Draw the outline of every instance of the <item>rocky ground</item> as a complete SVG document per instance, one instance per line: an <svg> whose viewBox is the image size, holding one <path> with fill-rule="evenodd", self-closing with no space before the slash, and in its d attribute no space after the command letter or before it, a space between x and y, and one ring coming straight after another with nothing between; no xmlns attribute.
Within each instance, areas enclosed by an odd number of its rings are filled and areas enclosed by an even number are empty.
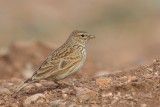
<svg viewBox="0 0 160 107"><path fill-rule="evenodd" d="M148 66L141 66L132 69L100 76L96 75L98 70L90 58L88 58L86 64L81 71L74 75L64 80L60 81L61 85L58 85L52 82L42 80L39 83L31 84L26 87L18 93L14 93L14 90L24 79L29 77L33 72L35 68L32 68L32 66L37 67L45 58L50 51L55 48L53 45L39 42L28 43L21 42L13 43L10 48L1 50L0 53L0 107L61 107L120 107L160 107L160 61L156 60Z"/></svg>

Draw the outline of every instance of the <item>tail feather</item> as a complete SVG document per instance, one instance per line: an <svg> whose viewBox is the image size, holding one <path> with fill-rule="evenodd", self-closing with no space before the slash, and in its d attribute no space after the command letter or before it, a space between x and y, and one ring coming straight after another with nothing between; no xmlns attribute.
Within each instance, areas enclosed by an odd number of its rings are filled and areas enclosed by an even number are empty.
<svg viewBox="0 0 160 107"><path fill-rule="evenodd" d="M27 80L23 82L17 87L16 86L15 92L19 92L20 91L24 88L29 84L30 79L27 79Z"/></svg>

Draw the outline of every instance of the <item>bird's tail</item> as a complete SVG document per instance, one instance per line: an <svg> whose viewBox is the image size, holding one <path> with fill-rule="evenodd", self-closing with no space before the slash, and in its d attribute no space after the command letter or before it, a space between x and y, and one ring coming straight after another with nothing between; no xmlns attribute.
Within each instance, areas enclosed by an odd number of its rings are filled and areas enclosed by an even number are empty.
<svg viewBox="0 0 160 107"><path fill-rule="evenodd" d="M16 87L15 91L16 93L23 89L24 88L30 83L32 83L30 81L32 80L30 78L28 79L23 82L17 87Z"/></svg>

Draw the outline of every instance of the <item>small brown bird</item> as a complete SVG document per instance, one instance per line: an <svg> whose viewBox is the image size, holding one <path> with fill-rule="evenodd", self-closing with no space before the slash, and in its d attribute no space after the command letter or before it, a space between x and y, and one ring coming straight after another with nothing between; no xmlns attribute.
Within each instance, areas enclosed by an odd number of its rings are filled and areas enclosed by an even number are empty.
<svg viewBox="0 0 160 107"><path fill-rule="evenodd" d="M38 70L33 73L32 77L28 79L24 82L18 87L16 88L16 92L20 91L23 88L29 83L33 83L38 81L41 80L47 80L52 81L56 83L60 80L65 78L74 73L79 69L81 68L84 63L86 59L86 44L88 41L89 40L95 38L95 36L83 31L76 30L72 32L69 37L64 44L50 54L48 57L41 65L38 69Z"/></svg>

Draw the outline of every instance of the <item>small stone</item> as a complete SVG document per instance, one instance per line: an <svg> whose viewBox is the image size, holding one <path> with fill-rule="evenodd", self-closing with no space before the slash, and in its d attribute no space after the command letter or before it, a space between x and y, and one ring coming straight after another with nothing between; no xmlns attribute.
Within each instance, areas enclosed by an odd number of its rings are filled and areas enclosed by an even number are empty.
<svg viewBox="0 0 160 107"><path fill-rule="evenodd" d="M111 92L110 93L104 94L102 94L102 97L112 97L113 95Z"/></svg>
<svg viewBox="0 0 160 107"><path fill-rule="evenodd" d="M18 107L20 106L16 103L14 103L10 105L12 106L10 107Z"/></svg>
<svg viewBox="0 0 160 107"><path fill-rule="evenodd" d="M66 106L64 104L64 100L54 100L56 101L51 101L50 104L51 107L58 107L64 105L62 106Z"/></svg>
<svg viewBox="0 0 160 107"><path fill-rule="evenodd" d="M0 100L0 105L3 105L4 103L4 101L2 100Z"/></svg>
<svg viewBox="0 0 160 107"><path fill-rule="evenodd" d="M10 96L6 95L3 97L4 101L8 101L8 97Z"/></svg>
<svg viewBox="0 0 160 107"><path fill-rule="evenodd" d="M87 88L75 87L76 92L76 96L77 96L80 102L83 102L96 97L96 92Z"/></svg>
<svg viewBox="0 0 160 107"><path fill-rule="evenodd" d="M154 74L154 77L158 77L159 76L159 72L157 70Z"/></svg>
<svg viewBox="0 0 160 107"><path fill-rule="evenodd" d="M139 80L135 77L137 76L129 76L128 79L127 83L128 81L128 83L131 82L137 82Z"/></svg>
<svg viewBox="0 0 160 107"><path fill-rule="evenodd" d="M50 102L50 106L53 107L76 107L76 104L74 102L62 100L60 99L61 100L57 100Z"/></svg>
<svg viewBox="0 0 160 107"><path fill-rule="evenodd" d="M69 93L70 90L67 88L65 89L64 89L61 91L63 95L64 94Z"/></svg>
<svg viewBox="0 0 160 107"><path fill-rule="evenodd" d="M147 107L147 105L145 104L141 104L141 106L139 107Z"/></svg>
<svg viewBox="0 0 160 107"><path fill-rule="evenodd" d="M36 103L40 104L44 104L46 100L44 99L40 99L36 101L38 102Z"/></svg>
<svg viewBox="0 0 160 107"><path fill-rule="evenodd" d="M104 86L109 84L111 81L111 79L109 78L99 78L97 79L96 80L96 84L100 86Z"/></svg>
<svg viewBox="0 0 160 107"><path fill-rule="evenodd" d="M51 106L55 106L59 105L60 102L64 100L54 100L56 101L51 101L50 104Z"/></svg>
<svg viewBox="0 0 160 107"><path fill-rule="evenodd" d="M148 68L146 69L152 72L154 70L152 68Z"/></svg>
<svg viewBox="0 0 160 107"><path fill-rule="evenodd" d="M153 93L146 93L148 94L144 94L144 97L149 98L147 99L151 99L154 98L152 94Z"/></svg>
<svg viewBox="0 0 160 107"><path fill-rule="evenodd" d="M40 87L43 86L39 83L35 83L35 85L38 87Z"/></svg>
<svg viewBox="0 0 160 107"><path fill-rule="evenodd" d="M8 88L0 87L0 94L3 94L1 95L6 94L11 94L11 92L7 89Z"/></svg>
<svg viewBox="0 0 160 107"><path fill-rule="evenodd" d="M68 97L68 95L66 94L62 94L62 97L65 99L69 98Z"/></svg>
<svg viewBox="0 0 160 107"><path fill-rule="evenodd" d="M152 75L148 74L144 75L144 77L148 79L152 78Z"/></svg>
<svg viewBox="0 0 160 107"><path fill-rule="evenodd" d="M124 99L131 100L134 98L129 94L126 94L124 97Z"/></svg>
<svg viewBox="0 0 160 107"><path fill-rule="evenodd" d="M45 96L43 94L39 93L34 95L33 95L25 99L27 100L24 101L24 105L28 105L31 104L31 103L36 101L41 98L45 98Z"/></svg>

